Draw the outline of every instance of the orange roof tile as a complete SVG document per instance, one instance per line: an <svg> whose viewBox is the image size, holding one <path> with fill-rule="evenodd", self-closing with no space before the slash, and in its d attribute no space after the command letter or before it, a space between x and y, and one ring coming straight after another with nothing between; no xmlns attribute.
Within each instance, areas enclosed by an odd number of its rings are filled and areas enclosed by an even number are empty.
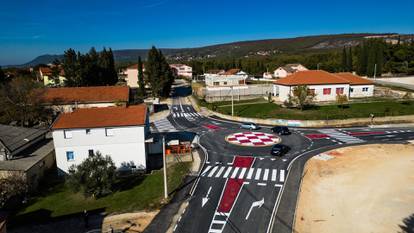
<svg viewBox="0 0 414 233"><path fill-rule="evenodd" d="M45 75L47 76L52 74L52 70L48 67L39 67L39 71L43 74L41 75Z"/></svg>
<svg viewBox="0 0 414 233"><path fill-rule="evenodd" d="M346 72L342 72L344 73L336 73L334 74L340 77L349 81L351 85L373 85L374 83L374 82L368 79L360 77L360 76L352 74L353 73Z"/></svg>
<svg viewBox="0 0 414 233"><path fill-rule="evenodd" d="M126 107L116 107L94 108L90 108L78 109L71 113L62 113L53 124L52 129L70 129L93 128L111 127L130 126L144 125L146 123L147 109L146 104L137 105Z"/></svg>
<svg viewBox="0 0 414 233"><path fill-rule="evenodd" d="M43 89L42 98L41 102L48 103L59 104L82 103L92 103L115 102L120 101L125 102L129 102L129 87L125 86L99 86L97 87L76 87L54 88L47 88Z"/></svg>
<svg viewBox="0 0 414 233"><path fill-rule="evenodd" d="M310 70L306 71L300 71L290 75L286 77L275 81L274 83L277 84L288 86L307 85L313 85L336 84L347 84L351 83L349 81L334 74L332 74L328 72L320 70Z"/></svg>
<svg viewBox="0 0 414 233"><path fill-rule="evenodd" d="M138 69L138 64L134 64L129 66L128 65L127 69ZM145 69L145 65L143 64L142 63L143 69Z"/></svg>
<svg viewBox="0 0 414 233"><path fill-rule="evenodd" d="M227 70L223 75L233 75L239 72L241 70L239 69L229 69L231 70Z"/></svg>

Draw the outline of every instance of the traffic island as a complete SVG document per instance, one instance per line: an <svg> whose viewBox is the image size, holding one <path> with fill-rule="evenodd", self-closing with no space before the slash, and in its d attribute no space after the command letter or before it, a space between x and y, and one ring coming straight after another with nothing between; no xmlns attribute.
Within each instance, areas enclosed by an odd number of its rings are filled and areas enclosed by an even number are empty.
<svg viewBox="0 0 414 233"><path fill-rule="evenodd" d="M261 132L237 132L239 133L234 133L229 135L225 137L225 139L228 143L241 146L256 147L261 147L270 146L281 142L281 138L275 135Z"/></svg>

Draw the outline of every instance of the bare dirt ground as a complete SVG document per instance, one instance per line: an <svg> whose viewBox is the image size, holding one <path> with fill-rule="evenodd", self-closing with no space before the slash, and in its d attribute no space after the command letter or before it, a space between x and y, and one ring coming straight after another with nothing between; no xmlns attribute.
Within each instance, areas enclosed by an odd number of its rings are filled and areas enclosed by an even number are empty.
<svg viewBox="0 0 414 233"><path fill-rule="evenodd" d="M393 78L395 77L391 78L377 78L377 80L384 81L400 83L406 84L410 84L414 85L414 76L409 76L411 77Z"/></svg>
<svg viewBox="0 0 414 233"><path fill-rule="evenodd" d="M153 211L151 212L146 212L128 213L110 216L106 217L103 221L102 228L102 232L110 232L110 226L115 230L122 230L122 232L143 232L144 230L149 224L158 212L159 211Z"/></svg>
<svg viewBox="0 0 414 233"><path fill-rule="evenodd" d="M325 161L314 157L308 161L304 171L304 177L301 188L295 222L295 232L306 233L304 232L330 233L373 232L377 233L386 232L412 232L410 231L403 231L400 225L407 225L407 221L412 221L414 214L414 144L396 145L385 144L383 145L367 145L343 148L328 152L328 156L322 156L326 158L332 156L330 160ZM411 220L407 219L411 216Z"/></svg>

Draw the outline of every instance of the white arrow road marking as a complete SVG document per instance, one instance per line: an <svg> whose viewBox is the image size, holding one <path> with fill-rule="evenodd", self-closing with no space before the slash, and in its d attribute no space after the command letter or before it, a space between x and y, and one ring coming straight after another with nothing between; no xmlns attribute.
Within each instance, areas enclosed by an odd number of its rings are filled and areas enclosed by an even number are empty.
<svg viewBox="0 0 414 233"><path fill-rule="evenodd" d="M247 220L248 219L253 208L256 207L261 208L264 203L264 198L263 198L259 201L253 202L247 214L245 219Z"/></svg>
<svg viewBox="0 0 414 233"><path fill-rule="evenodd" d="M210 186L207 193L205 197L202 198L202 207L204 207L204 205L208 202L209 198L210 197L208 197L211 191L212 187Z"/></svg>

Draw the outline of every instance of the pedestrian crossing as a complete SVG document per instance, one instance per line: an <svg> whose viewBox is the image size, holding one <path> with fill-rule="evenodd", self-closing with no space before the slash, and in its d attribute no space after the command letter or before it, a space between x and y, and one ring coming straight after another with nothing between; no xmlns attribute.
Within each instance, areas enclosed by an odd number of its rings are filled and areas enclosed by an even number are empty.
<svg viewBox="0 0 414 233"><path fill-rule="evenodd" d="M201 115L199 113L195 112L173 112L172 115L175 118L186 118L187 120L194 121L201 117Z"/></svg>
<svg viewBox="0 0 414 233"><path fill-rule="evenodd" d="M208 165L201 174L202 177L217 178L221 178L228 179L226 178L238 179L242 179L260 182L279 182L283 183L285 180L285 169L257 168L253 167L249 168L244 167L218 166Z"/></svg>
<svg viewBox="0 0 414 233"><path fill-rule="evenodd" d="M330 137L345 143L350 144L357 143L361 143L365 141L363 140L358 138L338 131L334 129L323 129L318 131L329 136ZM341 143L339 142L339 144L343 144Z"/></svg>
<svg viewBox="0 0 414 233"><path fill-rule="evenodd" d="M177 131L176 129L167 118L153 122L155 123L153 123L152 131L159 132L173 132Z"/></svg>
<svg viewBox="0 0 414 233"><path fill-rule="evenodd" d="M210 225L208 233L221 233L223 230L227 222L228 216L228 214L226 213L219 212L215 212L213 219Z"/></svg>

